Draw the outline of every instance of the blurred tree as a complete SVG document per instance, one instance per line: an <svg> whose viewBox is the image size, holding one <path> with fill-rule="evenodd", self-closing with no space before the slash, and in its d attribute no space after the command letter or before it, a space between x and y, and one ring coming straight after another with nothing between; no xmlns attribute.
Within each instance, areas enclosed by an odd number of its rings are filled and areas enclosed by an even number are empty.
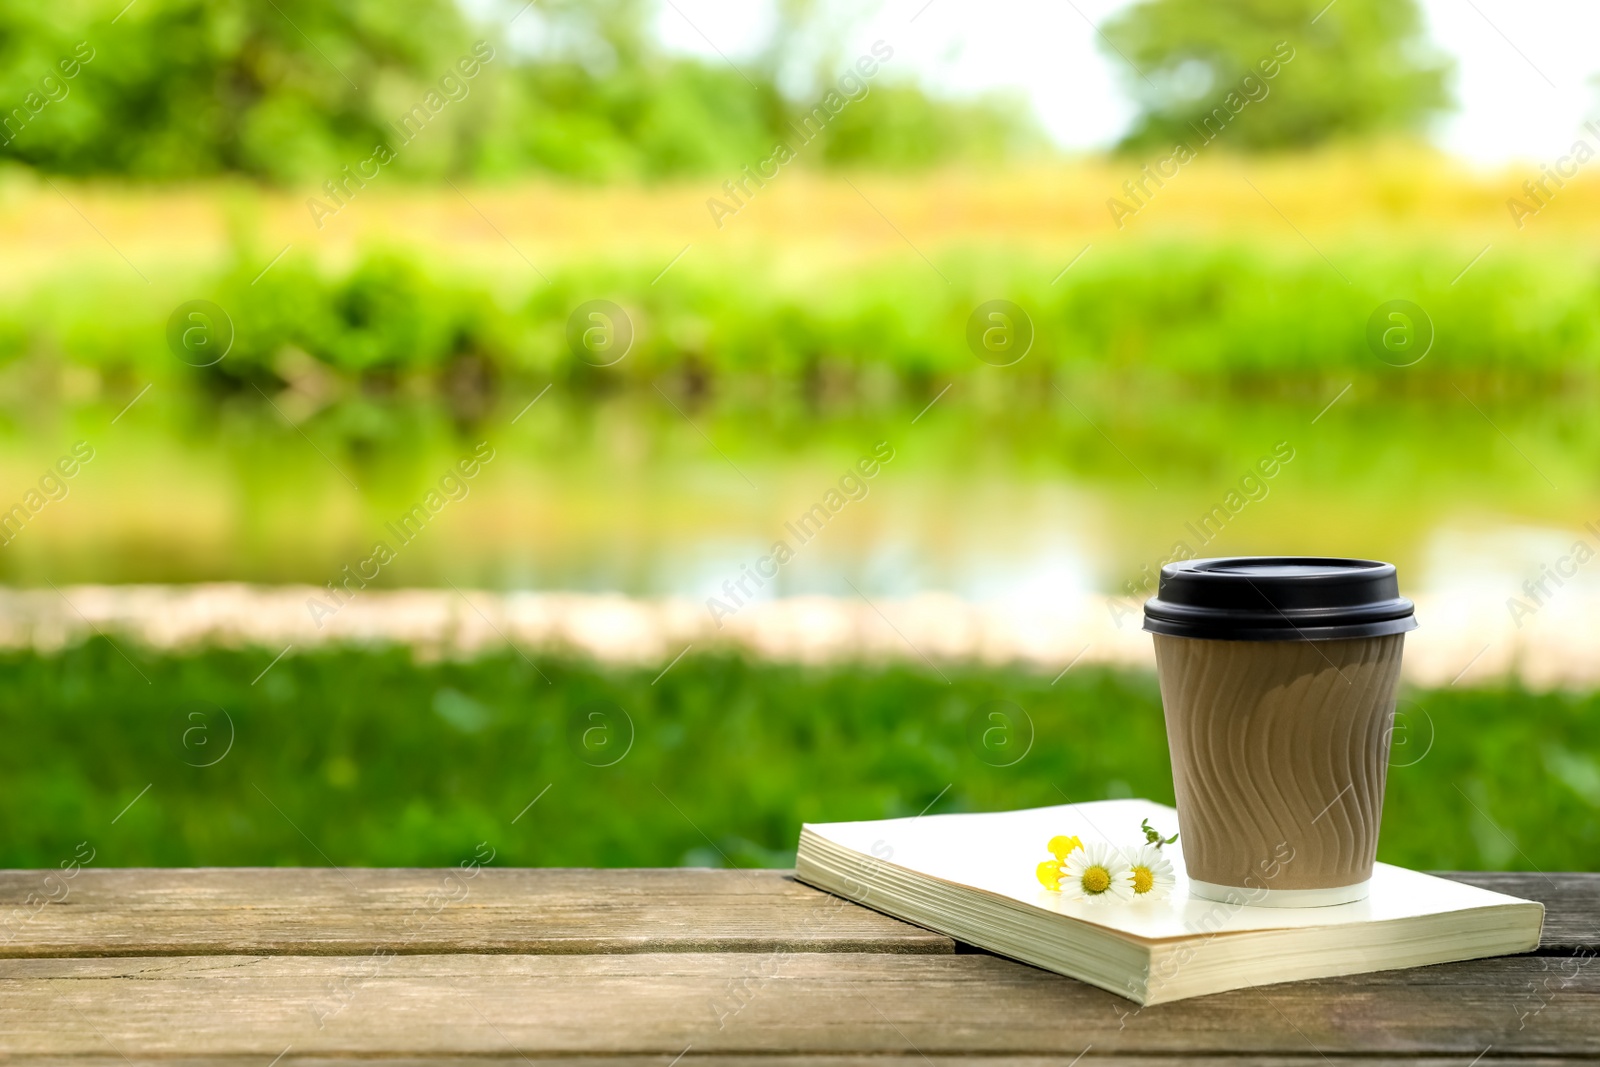
<svg viewBox="0 0 1600 1067"><path fill-rule="evenodd" d="M852 95L850 83L841 84L841 76L855 70L867 40L862 32L878 5L852 0L774 0L775 26L760 62L788 99L788 118L798 126L829 90L842 91L852 102L829 121L818 142L823 164L883 168L922 168L955 161L989 163L1043 151L1048 144L1033 118L1026 100L1014 94L992 93L966 99L939 98L916 85L890 42L881 54L868 45L865 53L883 60L873 77L857 80L867 91Z"/></svg>
<svg viewBox="0 0 1600 1067"><path fill-rule="evenodd" d="M771 149L771 132L782 120L782 103L774 84L759 68L738 69L720 60L709 63L664 54L650 31L655 0L545 0L517 19L532 42L524 46L514 65L502 70L489 133L478 145L477 166L482 173L507 174L534 169L580 178L657 177L732 167L765 156Z"/></svg>
<svg viewBox="0 0 1600 1067"><path fill-rule="evenodd" d="M400 6L380 0L272 0L263 4L223 0L158 0L122 7L126 0L41 5L18 0L0 1L0 96L5 154L48 170L72 173L115 172L139 177L174 178L234 170L275 179L324 176L369 157L375 144L396 139L388 124L416 103L470 46L470 31L452 0L416 0ZM61 60L79 60L75 74Z"/></svg>
<svg viewBox="0 0 1600 1067"><path fill-rule="evenodd" d="M974 162L997 162L1044 150L1045 140L1029 117L1026 103L997 93L966 102L935 99L911 84L891 82L871 88L868 94L841 112L826 132L822 150L827 163L837 165L862 165L887 169L925 167L958 160Z"/></svg>
<svg viewBox="0 0 1600 1067"><path fill-rule="evenodd" d="M1428 44L1416 0L1200 0L1141 0L1109 20L1103 28L1105 44L1127 68L1126 81L1141 112L1123 147L1169 149L1181 142L1195 146L1210 139L1200 126L1233 93L1247 101L1263 87L1273 100L1227 130L1223 143L1244 149L1308 146L1333 139L1396 132L1417 132L1452 104L1446 87L1454 63ZM1276 63L1277 77L1265 78L1262 62ZM1240 88L1246 76L1254 76L1259 88Z"/></svg>
<svg viewBox="0 0 1600 1067"><path fill-rule="evenodd" d="M839 45L851 19L821 12L812 0L782 0L771 47L739 64L666 54L652 30L659 0L549 0L473 5L476 14L499 16L496 25L474 25L454 0L137 0L62 0L49 6L0 0L0 155L51 172L173 180L232 172L276 182L349 183L345 167L370 179L378 168L424 178L453 173L503 177L537 170L590 181L732 171L770 157L791 119L809 110L851 60ZM1024 111L1011 105L944 103L886 75L849 108L807 161L812 164L924 165L954 158L992 159L1029 127Z"/></svg>

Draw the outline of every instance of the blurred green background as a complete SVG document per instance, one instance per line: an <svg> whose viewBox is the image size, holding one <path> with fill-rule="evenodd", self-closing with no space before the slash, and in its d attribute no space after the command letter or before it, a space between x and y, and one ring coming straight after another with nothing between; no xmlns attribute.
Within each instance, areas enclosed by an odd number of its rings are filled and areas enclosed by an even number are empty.
<svg viewBox="0 0 1600 1067"><path fill-rule="evenodd" d="M954 90L915 71L907 36L878 37L872 8L772 0L765 44L730 57L670 48L650 0L551 0L522 4L70 0L48 7L0 1L0 509L24 508L0 547L0 583L25 588L231 581L323 585L477 441L498 452L464 504L378 578L378 586L610 593L703 601L879 440L895 443L893 472L762 595L897 598L925 591L1035 605L1119 592L1280 440L1294 443L1296 462L1207 553L1324 553L1393 559L1412 593L1473 596L1492 613L1599 516L1600 184L1584 170L1554 185L1537 165L1469 166L1427 140L1452 107L1455 66L1414 3L1154 0L1118 5L1099 27L1133 114L1119 143L1091 152L1064 149L1017 92ZM1089 663L1063 678L1023 666L849 664L798 666L697 650L666 673L540 655L441 662L401 645L299 649L256 679L278 648L156 651L120 636L59 647L0 620L1 866L49 866L89 837L103 864L445 864L491 840L508 864L791 864L798 823L1130 796L1172 801L1154 678ZM1595 694L1509 677L1406 693L1428 724L1425 756L1396 755L1380 858L1419 867L1583 869L1600 853ZM1025 709L1036 735L1026 758L995 768L968 732L992 700ZM969 341L974 309L998 298L1020 309L1032 342L1014 363ZM575 311L594 299L615 304L632 343L616 362L573 344ZM604 768L578 738L596 701L619 711L633 744ZM198 707L233 745L214 766L187 762L183 718ZM95 454L45 507L29 495L80 440ZM1381 343L1393 300L1421 309L1397 348ZM1600 606L1594 575L1563 595Z"/></svg>

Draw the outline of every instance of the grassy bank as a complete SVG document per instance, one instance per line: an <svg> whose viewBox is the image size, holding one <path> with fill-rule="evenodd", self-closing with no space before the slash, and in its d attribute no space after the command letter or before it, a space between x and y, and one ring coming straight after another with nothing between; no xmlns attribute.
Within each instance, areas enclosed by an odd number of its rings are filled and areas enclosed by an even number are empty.
<svg viewBox="0 0 1600 1067"><path fill-rule="evenodd" d="M513 653L467 663L417 664L395 650L292 653L265 672L275 650L217 651L165 658L96 641L57 656L9 655L3 726L0 867L54 866L87 839L99 865L285 864L428 865L457 863L486 840L502 865L787 864L800 822L993 809L1134 794L1170 803L1172 795L1157 689L1149 676L1082 668L1056 682L1020 671L942 668L950 680L904 668L803 669L689 655L654 682L658 670L612 671L574 663L530 663ZM1381 858L1418 867L1592 869L1600 848L1600 768L1585 741L1600 710L1600 696L1451 690L1411 694L1391 775ZM1032 722L1033 742L1018 759L1028 728L983 738L996 710L1021 722Z"/></svg>
<svg viewBox="0 0 1600 1067"><path fill-rule="evenodd" d="M903 256L828 272L782 273L763 261L682 263L664 276L655 260L553 268L512 290L396 252L373 253L347 270L320 267L291 253L263 277L253 260L162 294L134 280L72 279L0 301L0 388L11 395L127 396L150 382L199 393L240 393L256 403L289 387L323 405L418 395L447 397L469 415L509 382L521 388L553 381L596 393L657 384L689 396L801 394L820 403L929 398L949 380L971 380L1000 395L1029 396L1055 382L1175 380L1256 393L1290 393L1310 383L1373 381L1388 391L1455 397L1453 382L1484 392L1529 393L1600 380L1600 259L1590 252L1554 257L1536 248L1499 250L1456 281L1464 262L1455 252L1428 247L1329 247L1330 262L1302 244L1178 242L1097 248L1063 277L1057 264L989 248L922 259ZM233 325L231 348L216 365L196 369L173 357L167 319L182 300L196 295L220 305ZM1032 348L1012 367L989 366L971 348L968 323L980 304L997 297L1014 302L1032 323ZM1398 298L1414 302L1432 323L1432 343L1381 359L1368 340L1369 322L1382 304ZM623 308L633 340L625 354L587 355L568 339L576 309L597 298Z"/></svg>
<svg viewBox="0 0 1600 1067"><path fill-rule="evenodd" d="M1104 207L1137 166L1117 159L991 177L952 171L906 178L861 174L848 181L801 173L763 190L719 229L704 213L712 187L690 184L579 189L546 184L436 192L399 183L371 189L322 230L307 220L302 197L234 184L148 191L91 184L60 193L14 175L0 179L0 222L19 254L0 268L0 398L128 399L150 381L201 395L290 391L318 406L403 396L448 396L469 416L506 383L539 388L551 380L598 391L663 383L691 396L801 394L813 401L924 402L950 380L973 380L1005 397L1031 395L1047 382L1173 380L1261 393L1366 379L1390 390L1451 397L1461 387L1544 393L1600 378L1600 182L1575 181L1519 230L1504 207L1523 174L1472 174L1428 155L1377 152L1243 161L1222 155L1200 161L1117 227ZM197 297L217 303L235 328L231 351L217 366L197 370L175 359L166 336L173 309ZM1030 317L1036 336L1025 360L1004 370L984 365L968 347L968 320L980 302L1012 300ZM617 364L599 370L574 355L567 333L573 310L594 298L616 302L631 318L633 346ZM1427 358L1402 370L1373 355L1366 334L1378 306L1399 298L1417 303L1436 331Z"/></svg>

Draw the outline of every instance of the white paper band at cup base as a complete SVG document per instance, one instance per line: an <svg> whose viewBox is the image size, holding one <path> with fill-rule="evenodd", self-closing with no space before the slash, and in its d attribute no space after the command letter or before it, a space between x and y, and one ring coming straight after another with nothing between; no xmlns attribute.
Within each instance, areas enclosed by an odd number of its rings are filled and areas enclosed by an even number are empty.
<svg viewBox="0 0 1600 1067"><path fill-rule="evenodd" d="M1232 887L1192 879L1188 882L1190 895L1196 898L1257 907L1288 908L1322 907L1343 904L1366 899L1370 894L1371 879L1344 887L1304 889L1273 889Z"/></svg>

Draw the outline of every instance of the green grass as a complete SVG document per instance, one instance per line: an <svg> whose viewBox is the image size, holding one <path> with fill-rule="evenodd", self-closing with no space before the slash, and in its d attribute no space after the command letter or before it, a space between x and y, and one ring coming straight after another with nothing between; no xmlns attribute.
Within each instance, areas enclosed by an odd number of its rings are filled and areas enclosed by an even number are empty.
<svg viewBox="0 0 1600 1067"><path fill-rule="evenodd" d="M432 265L415 253L371 251L347 270L331 272L293 254L258 281L260 254L239 251L238 267L212 277L162 278L154 290L131 279L67 275L0 301L0 364L17 363L0 381L70 380L67 392L97 390L123 403L146 382L202 396L235 391L255 403L290 380L334 405L357 406L387 397L445 396L469 418L503 382L541 388L552 379L580 392L643 389L666 377L694 396L799 395L828 405L923 401L952 379L1007 398L1049 392L1049 381L1199 382L1251 394L1303 391L1307 384L1374 382L1387 392L1458 398L1456 390L1547 393L1600 379L1600 261L1584 250L1560 255L1532 246L1501 251L1455 283L1457 255L1428 246L1335 248L1349 282L1309 249L1280 242L1189 241L1129 242L1097 251L1055 285L1056 264L995 248L954 250L938 255L947 286L919 259L898 258L817 272L786 271L764 261L685 263L662 278L656 261L552 266L549 281L510 288ZM187 366L168 351L167 318L180 301L198 296L223 307L236 332L225 360L203 370ZM983 364L968 347L968 320L980 303L996 298L1015 301L1034 324L1035 340L1023 361L1002 369ZM1437 332L1428 355L1412 367L1393 367L1368 349L1368 321L1383 303L1401 297L1422 306ZM634 329L632 348L613 366L598 368L576 357L568 341L568 316L598 297L625 307Z"/></svg>
<svg viewBox="0 0 1600 1067"><path fill-rule="evenodd" d="M0 662L4 679L0 867L53 867L89 841L99 865L445 865L468 858L485 841L506 865L787 865L801 822L1018 807L1135 794L1170 804L1172 793L1157 688L1149 675L1079 667L1058 682L1023 670L944 667L950 681L907 667L800 668L690 655L652 684L658 669L622 670L540 660L538 669L514 653L463 663L418 664L401 650L292 652L255 683L273 652L252 649L162 656L97 640L54 656L8 653ZM1600 850L1600 771L1590 746L1600 695L1540 695L1509 689L1412 693L1405 738L1391 774L1381 859L1426 868L1594 869ZM1007 749L982 743L993 701L1008 701L1032 719L1032 748L1008 767L1025 731ZM186 718L203 707L225 709L235 737L221 760L230 727L221 717Z"/></svg>

